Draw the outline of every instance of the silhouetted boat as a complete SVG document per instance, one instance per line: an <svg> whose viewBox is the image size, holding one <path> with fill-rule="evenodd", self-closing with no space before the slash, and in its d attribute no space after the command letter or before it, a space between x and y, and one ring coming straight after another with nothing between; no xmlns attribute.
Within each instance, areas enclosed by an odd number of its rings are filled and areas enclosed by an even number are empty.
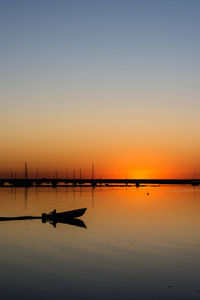
<svg viewBox="0 0 200 300"><path fill-rule="evenodd" d="M42 219L43 222L48 221L57 221L61 222L62 220L63 224L65 220L71 220L75 218L77 218L83 215L85 212L87 208L81 208L83 209L79 209L63 212L57 213L56 210L48 214L44 213L43 212L42 216L29 216L11 217L0 217L0 221L4 221L21 220L25 220Z"/></svg>
<svg viewBox="0 0 200 300"><path fill-rule="evenodd" d="M83 209L79 209L63 212L57 213L56 210L55 210L49 214L43 213L42 216L42 220L47 220L51 221L56 220L65 220L77 218L83 215L85 212L87 208L81 208Z"/></svg>

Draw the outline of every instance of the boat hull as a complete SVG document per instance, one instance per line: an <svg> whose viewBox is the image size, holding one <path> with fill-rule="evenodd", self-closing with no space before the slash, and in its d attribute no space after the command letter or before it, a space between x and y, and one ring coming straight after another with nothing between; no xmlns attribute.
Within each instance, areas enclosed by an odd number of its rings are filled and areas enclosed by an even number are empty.
<svg viewBox="0 0 200 300"><path fill-rule="evenodd" d="M25 220L42 219L43 222L50 221L54 221L59 222L57 221L63 222L66 220L70 220L81 217L85 212L87 208L81 208L83 209L78 209L64 212L58 213L54 212L49 214L43 213L42 216L38 217L30 216L10 217L0 217L0 221L10 221Z"/></svg>
<svg viewBox="0 0 200 300"><path fill-rule="evenodd" d="M84 214L87 208L83 208L81 209L73 210L59 213L43 214L42 215L42 219L47 220L59 220L72 219L80 217Z"/></svg>

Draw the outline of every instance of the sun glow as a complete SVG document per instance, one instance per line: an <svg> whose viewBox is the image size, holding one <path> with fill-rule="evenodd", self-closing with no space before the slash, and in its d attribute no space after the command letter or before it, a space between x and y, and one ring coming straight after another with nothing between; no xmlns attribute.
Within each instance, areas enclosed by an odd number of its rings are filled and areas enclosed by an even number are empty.
<svg viewBox="0 0 200 300"><path fill-rule="evenodd" d="M159 178L163 177L163 175L159 170L151 169L137 169L135 170L131 170L127 173L127 177L135 179L140 179Z"/></svg>

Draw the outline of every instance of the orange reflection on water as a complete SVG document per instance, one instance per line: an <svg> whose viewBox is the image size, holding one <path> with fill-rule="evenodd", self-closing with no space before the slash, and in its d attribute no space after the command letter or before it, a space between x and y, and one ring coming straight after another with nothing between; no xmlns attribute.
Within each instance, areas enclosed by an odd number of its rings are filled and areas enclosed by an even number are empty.
<svg viewBox="0 0 200 300"><path fill-rule="evenodd" d="M39 215L43 212L48 212L55 208L59 211L87 207L88 209L82 218L87 226L87 229L64 224L57 224L56 228L47 223L43 224L40 220L9 222L0 222L0 265L5 278L9 278L9 283L18 282L14 288L17 294L20 286L24 288L20 281L26 282L29 277L29 286L35 286L35 282L40 282L42 288L35 289L34 296L38 297L41 291L45 294L51 293L55 297L58 289L62 299L70 286L70 294L74 297L93 299L100 293L102 298L109 294L115 297L123 290L130 299L134 294L139 299L145 299L146 292L150 293L156 299L167 299L168 295L167 287L171 284L176 287L172 292L172 296L181 298L182 293L188 295L188 299L193 299L193 294L199 283L200 269L199 257L200 251L200 220L200 188L188 186L141 186L143 187L83 188L76 187L64 188L32 188L26 189L0 188L0 206L1 216ZM53 277L53 284L49 285L52 277L52 270L57 275ZM2 286L2 294L10 292Z"/></svg>

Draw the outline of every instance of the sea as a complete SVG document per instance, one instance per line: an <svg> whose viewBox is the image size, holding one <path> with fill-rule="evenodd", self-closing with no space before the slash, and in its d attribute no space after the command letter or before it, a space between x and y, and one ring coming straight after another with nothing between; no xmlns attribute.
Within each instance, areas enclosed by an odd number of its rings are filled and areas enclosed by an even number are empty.
<svg viewBox="0 0 200 300"><path fill-rule="evenodd" d="M149 186L107 187L38 187L22 188L4 187L0 188L0 217L27 216L39 216L44 212L48 213L55 209L59 212L82 208L88 208L78 224L61 223L53 224L36 220L0 221L0 291L1 299L39 300L68 299L146 299L189 299L200 299L200 187L187 185L168 185Z"/></svg>

